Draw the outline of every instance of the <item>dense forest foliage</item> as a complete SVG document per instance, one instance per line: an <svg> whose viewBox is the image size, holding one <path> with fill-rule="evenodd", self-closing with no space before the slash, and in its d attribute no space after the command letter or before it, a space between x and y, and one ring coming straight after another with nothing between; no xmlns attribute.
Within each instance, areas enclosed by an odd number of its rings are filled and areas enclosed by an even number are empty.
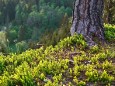
<svg viewBox="0 0 115 86"><path fill-rule="evenodd" d="M39 44L48 45L52 44L54 45L61 39L67 36L68 35L70 35L69 30L71 25L72 17L71 19L73 9L73 5L75 0L33 0L0 0L0 52L7 53L12 52L19 53L29 48L34 48L39 47ZM105 24L106 23L114 24L115 22L115 5L114 7L115 1L113 0L106 0L105 3L104 16L103 16ZM50 41L48 39L49 37Z"/></svg>
<svg viewBox="0 0 115 86"><path fill-rule="evenodd" d="M14 51L12 50L13 48L15 52L16 51L15 48L19 48L19 47L27 45L25 48L21 50L27 49L29 43L30 47L34 47L32 46L31 45L35 43L33 42L39 41L44 34L49 31L52 32L61 26L63 22L65 22L72 15L72 10L73 4L72 4L74 0L73 1L67 0L30 0L0 0L0 27L1 33L0 31L0 36L2 39L0 43L1 44L0 46L4 49L0 49L0 51L2 51L6 53L12 51L10 52ZM64 21L65 16L67 19L65 20ZM18 50L22 51L19 49L17 49L18 52ZM10 50L8 50L9 47ZM2 42L3 40L3 44ZM6 49L7 48L7 51Z"/></svg>

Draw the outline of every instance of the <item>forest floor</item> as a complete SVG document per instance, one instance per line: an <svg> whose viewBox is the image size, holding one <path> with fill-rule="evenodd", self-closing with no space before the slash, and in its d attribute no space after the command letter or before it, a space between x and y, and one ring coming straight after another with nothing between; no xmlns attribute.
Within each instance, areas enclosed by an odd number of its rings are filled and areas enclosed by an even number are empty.
<svg viewBox="0 0 115 86"><path fill-rule="evenodd" d="M0 55L0 86L115 86L115 44L110 42L106 45L102 47L103 46L98 45L93 47L89 49L84 39L81 35L77 35L72 37L68 37L60 41L57 45L53 46L50 46L44 49L44 47L34 50L28 50L19 55L15 54L7 55L9 56Z"/></svg>

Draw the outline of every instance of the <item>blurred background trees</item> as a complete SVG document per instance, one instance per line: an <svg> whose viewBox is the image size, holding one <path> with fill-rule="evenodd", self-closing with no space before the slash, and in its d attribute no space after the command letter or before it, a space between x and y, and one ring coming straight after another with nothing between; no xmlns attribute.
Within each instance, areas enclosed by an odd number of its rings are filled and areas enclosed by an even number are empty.
<svg viewBox="0 0 115 86"><path fill-rule="evenodd" d="M105 23L114 24L115 22L115 0L105 0L105 4L104 8L105 6L104 11L104 16L103 19L104 17L104 21Z"/></svg>

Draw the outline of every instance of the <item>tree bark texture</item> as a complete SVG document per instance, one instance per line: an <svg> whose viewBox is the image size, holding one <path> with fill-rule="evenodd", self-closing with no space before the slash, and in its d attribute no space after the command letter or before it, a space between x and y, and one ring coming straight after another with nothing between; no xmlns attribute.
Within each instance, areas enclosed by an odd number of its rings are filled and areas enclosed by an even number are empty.
<svg viewBox="0 0 115 86"><path fill-rule="evenodd" d="M76 0L74 6L73 18L72 25L71 30L70 28L71 35L74 35L75 33L82 34L85 38L89 46L95 45L95 42L93 40L94 36L102 40L104 40L104 30L102 18L104 5L104 1L102 0Z"/></svg>

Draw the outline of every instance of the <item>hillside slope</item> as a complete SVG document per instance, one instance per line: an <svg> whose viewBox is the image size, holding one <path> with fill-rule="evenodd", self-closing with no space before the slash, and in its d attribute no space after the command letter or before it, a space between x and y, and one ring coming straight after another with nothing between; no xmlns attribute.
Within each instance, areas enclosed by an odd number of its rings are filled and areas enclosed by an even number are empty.
<svg viewBox="0 0 115 86"><path fill-rule="evenodd" d="M42 46L40 49L34 50L29 50L18 55L14 54L11 54L7 56L1 55L0 56L0 86L89 86L93 85L104 86L110 86L115 84L115 46L114 41L115 37L114 33L115 29L111 29L108 25L109 28L107 29L105 34L107 39L109 40L110 44L102 46L101 45L95 46L89 49L84 39L81 35L76 35L72 37L68 37L60 41L57 45L53 46L50 46L45 49Z"/></svg>

